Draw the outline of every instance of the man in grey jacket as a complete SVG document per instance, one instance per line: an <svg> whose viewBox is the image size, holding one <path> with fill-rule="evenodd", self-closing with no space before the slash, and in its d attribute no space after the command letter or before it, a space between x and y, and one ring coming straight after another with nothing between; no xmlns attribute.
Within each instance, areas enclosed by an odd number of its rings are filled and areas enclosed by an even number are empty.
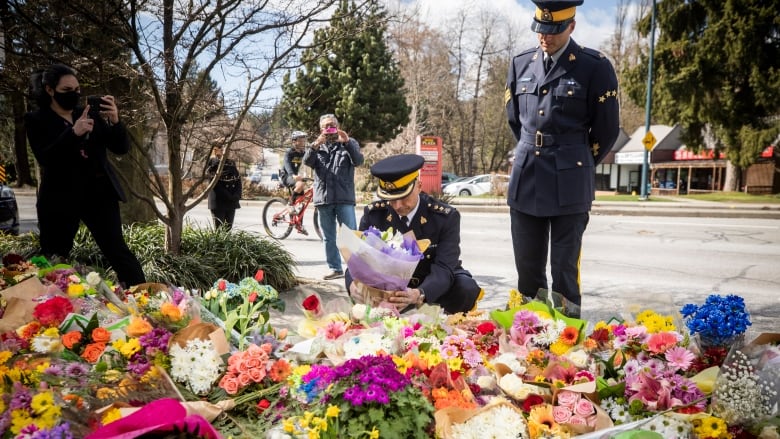
<svg viewBox="0 0 780 439"><path fill-rule="evenodd" d="M323 276L326 280L344 277L341 257L336 243L337 223L344 224L352 230L356 229L354 173L355 166L361 165L364 161L358 142L339 129L339 121L333 113L320 116L320 125L321 133L306 152L303 159L304 164L312 168L314 175L314 203L318 210L321 228L324 236L327 263L331 272Z"/></svg>

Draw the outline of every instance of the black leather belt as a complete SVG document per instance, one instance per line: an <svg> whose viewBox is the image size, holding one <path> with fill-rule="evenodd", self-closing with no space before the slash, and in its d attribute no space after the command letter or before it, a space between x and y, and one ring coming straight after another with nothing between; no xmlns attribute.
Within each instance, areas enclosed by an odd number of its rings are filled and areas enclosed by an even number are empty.
<svg viewBox="0 0 780 439"><path fill-rule="evenodd" d="M553 134L545 134L540 132L532 133L522 132L520 141L532 144L536 147L541 147L565 144L588 144L588 137L586 133Z"/></svg>

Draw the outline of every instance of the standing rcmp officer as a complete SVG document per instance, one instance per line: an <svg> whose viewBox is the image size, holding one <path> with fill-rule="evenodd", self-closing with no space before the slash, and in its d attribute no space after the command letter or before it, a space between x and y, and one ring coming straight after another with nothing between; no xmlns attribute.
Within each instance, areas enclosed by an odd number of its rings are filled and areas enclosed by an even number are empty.
<svg viewBox="0 0 780 439"><path fill-rule="evenodd" d="M421 192L419 172L424 163L424 158L414 154L401 154L381 160L371 167L370 172L380 180L377 195L381 199L366 206L358 229L362 231L372 226L383 231L390 227L403 233L413 230L416 239L430 239L430 244L424 253L424 257L418 264L406 291L390 292L388 300L396 305L398 309L403 310L411 305L419 305L425 302L439 305L448 313L466 312L474 308L482 293L481 289L468 271L461 266L460 255L460 213L452 207ZM345 281L349 294L355 297L357 289L348 270Z"/></svg>
<svg viewBox="0 0 780 439"><path fill-rule="evenodd" d="M570 36L575 27L575 9L584 0L533 0L537 7L531 29L538 34L540 45L516 55L509 68L505 101L509 125L517 141L508 191L515 263L518 274L518 291L533 299L539 289L547 289L546 262L551 248L552 290L562 294L569 303L564 312L578 317L581 298L579 273L582 237L587 225L595 188L595 167L611 149L618 135L619 121L616 74L610 62L600 52L579 46Z"/></svg>

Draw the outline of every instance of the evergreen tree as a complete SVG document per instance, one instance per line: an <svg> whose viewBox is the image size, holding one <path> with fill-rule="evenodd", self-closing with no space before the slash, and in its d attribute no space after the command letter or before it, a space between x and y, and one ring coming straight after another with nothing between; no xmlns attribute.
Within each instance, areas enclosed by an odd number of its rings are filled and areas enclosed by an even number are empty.
<svg viewBox="0 0 780 439"><path fill-rule="evenodd" d="M682 125L682 139L689 148L698 149L705 145L705 131L710 131L718 148L725 149L729 160L742 169L755 162L761 151L775 139L780 131L780 56L780 24L777 13L780 8L780 0L664 0L657 3L658 38L654 55L653 117L662 123ZM635 103L644 102L647 76L647 54L641 63L630 71L624 83ZM641 30L648 36L650 29L650 14L640 22Z"/></svg>
<svg viewBox="0 0 780 439"><path fill-rule="evenodd" d="M303 67L298 70L294 81L287 73L282 86L284 95L281 103L286 119L291 126L315 132L319 132L318 119L321 114L335 113L346 131L361 142L374 142L383 143L395 137L409 120L409 108L405 100L403 79L385 41L386 13L376 1L368 1L367 12L350 0L341 0L328 27L315 31L312 47L303 52Z"/></svg>

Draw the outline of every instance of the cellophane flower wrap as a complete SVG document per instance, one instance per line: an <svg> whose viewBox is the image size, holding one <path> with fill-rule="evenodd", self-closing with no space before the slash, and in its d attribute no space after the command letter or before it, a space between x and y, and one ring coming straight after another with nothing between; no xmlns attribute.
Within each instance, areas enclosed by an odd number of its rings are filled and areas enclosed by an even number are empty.
<svg viewBox="0 0 780 439"><path fill-rule="evenodd" d="M735 295L728 295L724 296L712 294L708 296L703 305L686 304L680 311L691 334L698 336L702 347L713 346L727 346L736 343L743 335L751 324L750 317L742 297Z"/></svg>
<svg viewBox="0 0 780 439"><path fill-rule="evenodd" d="M353 278L370 287L388 291L396 291L405 289L423 255L419 244L412 232L403 234L390 228L385 231L381 231L373 226L362 232L353 231L343 225L337 241L341 254L347 262L347 266Z"/></svg>

